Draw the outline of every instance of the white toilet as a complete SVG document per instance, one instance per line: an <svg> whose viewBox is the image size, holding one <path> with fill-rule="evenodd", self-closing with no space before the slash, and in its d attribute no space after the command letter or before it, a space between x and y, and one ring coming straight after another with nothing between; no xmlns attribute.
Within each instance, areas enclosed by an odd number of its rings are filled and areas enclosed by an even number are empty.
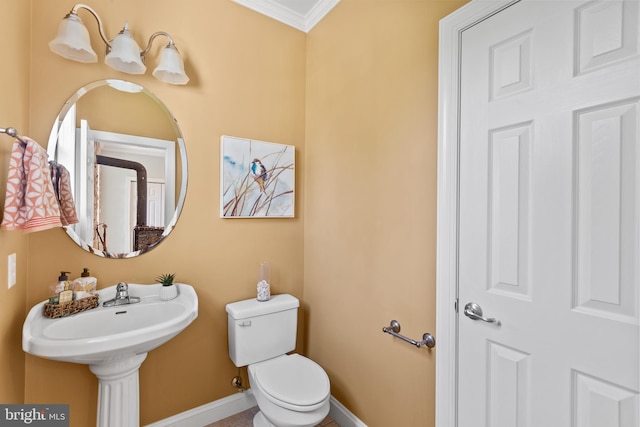
<svg viewBox="0 0 640 427"><path fill-rule="evenodd" d="M316 362L297 354L285 354L295 349L297 328L298 299L288 294L273 295L269 301L262 302L252 299L227 304L229 356L237 367L248 366L248 370L250 385L260 410L253 419L253 427L313 427L320 423L328 414L330 407L330 382L326 373Z"/></svg>

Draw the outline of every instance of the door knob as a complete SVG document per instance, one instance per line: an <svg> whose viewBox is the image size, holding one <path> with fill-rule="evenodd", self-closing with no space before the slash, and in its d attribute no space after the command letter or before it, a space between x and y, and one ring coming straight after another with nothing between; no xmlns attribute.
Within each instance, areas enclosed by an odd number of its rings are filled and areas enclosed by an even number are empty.
<svg viewBox="0 0 640 427"><path fill-rule="evenodd" d="M497 323L497 320L494 318L489 318L483 317L483 311L481 307L477 304L473 302L470 302L465 305L464 314L469 318L473 320L481 320L488 323Z"/></svg>

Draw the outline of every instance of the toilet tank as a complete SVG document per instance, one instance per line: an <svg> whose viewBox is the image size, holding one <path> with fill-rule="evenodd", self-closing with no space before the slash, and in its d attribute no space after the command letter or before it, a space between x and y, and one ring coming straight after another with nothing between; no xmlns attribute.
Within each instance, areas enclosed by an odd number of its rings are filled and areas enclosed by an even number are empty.
<svg viewBox="0 0 640 427"><path fill-rule="evenodd" d="M300 300L291 295L285 294L273 295L269 301L260 302L254 298L227 304L226 309L228 316L228 337L229 355L234 364L238 367L245 366L282 355L295 349L297 328L297 314Z"/></svg>

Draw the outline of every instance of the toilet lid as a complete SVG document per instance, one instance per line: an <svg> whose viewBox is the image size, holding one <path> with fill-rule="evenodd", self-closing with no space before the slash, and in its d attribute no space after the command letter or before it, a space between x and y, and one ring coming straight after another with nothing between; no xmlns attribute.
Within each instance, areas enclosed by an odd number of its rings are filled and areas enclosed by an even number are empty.
<svg viewBox="0 0 640 427"><path fill-rule="evenodd" d="M318 404L327 398L330 392L330 383L326 372L316 363L311 360L297 354L293 354L272 359L255 367L254 378L263 391L279 401L299 406L306 406Z"/></svg>

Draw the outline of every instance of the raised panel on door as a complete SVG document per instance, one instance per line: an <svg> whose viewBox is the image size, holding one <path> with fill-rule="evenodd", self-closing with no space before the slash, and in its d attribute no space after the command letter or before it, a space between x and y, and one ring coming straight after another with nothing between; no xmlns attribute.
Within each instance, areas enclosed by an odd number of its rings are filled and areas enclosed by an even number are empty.
<svg viewBox="0 0 640 427"><path fill-rule="evenodd" d="M501 129L491 130L489 134L488 147L489 168L488 173L488 197L491 202L489 207L488 260L489 269L488 290L506 296L531 300L529 269L530 262L529 257L530 228L529 219L530 191L530 170L532 135L532 123L524 123Z"/></svg>
<svg viewBox="0 0 640 427"><path fill-rule="evenodd" d="M639 118L638 98L617 103L596 106L576 113L575 118L577 131L575 140L576 164L576 229L575 256L576 260L574 310L623 322L638 323L638 248L636 244L638 229L638 167L640 156L637 149Z"/></svg>

